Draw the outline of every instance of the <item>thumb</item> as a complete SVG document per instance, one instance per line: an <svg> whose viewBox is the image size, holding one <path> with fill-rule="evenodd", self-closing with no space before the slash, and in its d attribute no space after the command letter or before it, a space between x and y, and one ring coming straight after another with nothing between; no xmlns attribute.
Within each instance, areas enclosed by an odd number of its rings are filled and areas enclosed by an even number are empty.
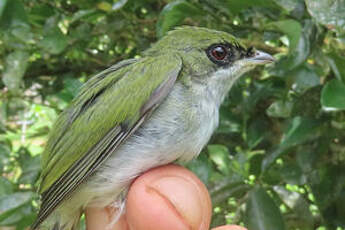
<svg viewBox="0 0 345 230"><path fill-rule="evenodd" d="M212 208L210 198L206 188L202 182L190 171L180 166L174 165L169 165L160 167L150 170L136 180L132 185L129 191L127 203L127 210L126 217L129 229L143 230L146 229L154 230L163 229L169 230L170 229L193 229L204 230L209 229Z"/></svg>

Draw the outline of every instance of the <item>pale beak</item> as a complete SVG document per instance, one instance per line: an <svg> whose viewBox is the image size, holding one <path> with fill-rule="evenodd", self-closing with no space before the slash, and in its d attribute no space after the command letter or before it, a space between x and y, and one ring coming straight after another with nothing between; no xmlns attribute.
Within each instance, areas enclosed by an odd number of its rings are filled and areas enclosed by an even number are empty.
<svg viewBox="0 0 345 230"><path fill-rule="evenodd" d="M256 50L254 56L248 58L246 59L256 65L261 65L274 62L277 60L274 57L267 53L260 51Z"/></svg>

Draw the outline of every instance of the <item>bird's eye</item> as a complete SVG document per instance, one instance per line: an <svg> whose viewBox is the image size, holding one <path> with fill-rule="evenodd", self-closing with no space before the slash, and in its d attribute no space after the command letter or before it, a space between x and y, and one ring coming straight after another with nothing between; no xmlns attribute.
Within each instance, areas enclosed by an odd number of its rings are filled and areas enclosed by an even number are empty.
<svg viewBox="0 0 345 230"><path fill-rule="evenodd" d="M223 46L217 46L213 48L212 47L211 53L212 57L216 59L217 61L221 61L222 60L226 57L227 53L227 49Z"/></svg>

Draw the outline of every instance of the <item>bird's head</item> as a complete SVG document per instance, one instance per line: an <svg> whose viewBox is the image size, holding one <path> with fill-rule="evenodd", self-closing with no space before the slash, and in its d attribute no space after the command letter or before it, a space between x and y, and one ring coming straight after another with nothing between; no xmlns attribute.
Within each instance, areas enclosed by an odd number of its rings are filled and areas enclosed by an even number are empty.
<svg viewBox="0 0 345 230"><path fill-rule="evenodd" d="M230 89L233 83L244 73L252 69L256 66L273 62L274 58L265 52L259 51L252 47L246 48L239 40L229 33L198 27L184 26L170 32L143 54L155 56L162 54L172 53L177 54L183 59L183 71L182 75L189 78L190 82L194 82L202 84L213 91L218 95L220 102Z"/></svg>

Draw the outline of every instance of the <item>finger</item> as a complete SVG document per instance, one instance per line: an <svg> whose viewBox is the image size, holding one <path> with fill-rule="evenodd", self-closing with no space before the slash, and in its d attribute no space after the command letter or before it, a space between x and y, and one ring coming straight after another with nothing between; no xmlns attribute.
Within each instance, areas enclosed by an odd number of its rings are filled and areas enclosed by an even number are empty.
<svg viewBox="0 0 345 230"><path fill-rule="evenodd" d="M226 226L222 226L211 229L213 230L248 230L245 228L240 226L234 225L224 225Z"/></svg>
<svg viewBox="0 0 345 230"><path fill-rule="evenodd" d="M137 179L132 185L128 194L126 218L129 228L137 230L148 229L152 230L165 229L167 230L172 229L196 229L204 230L209 229L212 208L210 198L207 190L203 183L190 171L180 166L174 165L168 165L152 169Z"/></svg>
<svg viewBox="0 0 345 230"><path fill-rule="evenodd" d="M150 170L135 180L130 189L127 197L126 212L112 229L121 230L136 229L134 230L148 229L152 230L161 229L192 229L205 230L209 228L212 207L208 191L201 181L190 171L182 167L174 165L167 165ZM86 212L86 222L88 230L99 229L104 229L111 223L117 211L112 208L108 207L106 208L88 208Z"/></svg>

